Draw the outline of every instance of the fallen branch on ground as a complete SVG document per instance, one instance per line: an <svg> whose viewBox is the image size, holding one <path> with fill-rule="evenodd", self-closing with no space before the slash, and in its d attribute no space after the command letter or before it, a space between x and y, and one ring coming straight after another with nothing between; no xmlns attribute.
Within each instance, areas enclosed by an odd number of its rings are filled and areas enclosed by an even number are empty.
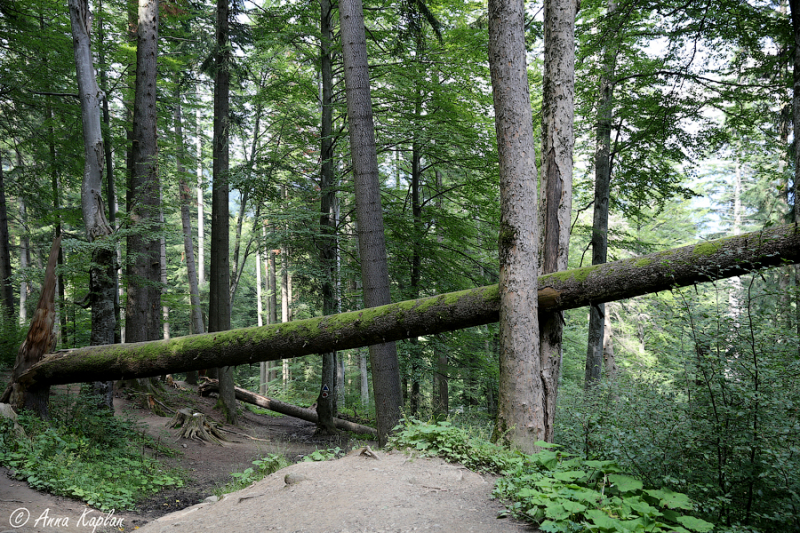
<svg viewBox="0 0 800 533"><path fill-rule="evenodd" d="M244 389L236 387L235 392L237 399L266 409L290 416L302 419L314 423L318 423L318 415L314 410L301 407L265 397ZM377 438L377 431L373 428L344 420L338 418L334 418L334 424L337 429L344 430L359 434L369 434ZM219 392L218 382L214 380L210 380L199 386L198 392L202 395L212 392Z"/></svg>

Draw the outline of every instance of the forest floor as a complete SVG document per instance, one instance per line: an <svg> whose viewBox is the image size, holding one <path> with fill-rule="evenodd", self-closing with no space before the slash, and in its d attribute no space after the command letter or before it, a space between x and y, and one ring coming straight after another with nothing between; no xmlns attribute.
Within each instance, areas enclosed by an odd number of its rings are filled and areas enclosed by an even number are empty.
<svg viewBox="0 0 800 533"><path fill-rule="evenodd" d="M177 452L173 457L160 457L165 466L184 470L190 479L182 488L161 492L140 503L137 511L102 513L77 501L34 491L25 483L8 477L8 471L0 467L0 532L39 533L106 532L139 530L146 533L212 531L249 532L272 531L297 532L409 532L413 531L470 532L533 532L534 528L510 519L496 519L503 506L490 498L495 478L434 458L418 457L412 453L376 451L377 459L357 453L366 444L376 449L376 442L350 440L346 432L336 436L316 436L315 425L292 417L255 414L246 409L241 410L237 427L225 426L228 441L222 446L175 438L177 430L166 427L170 418L159 417L119 394L115 398L116 413L133 417L153 437ZM282 454L293 464L240 491L226 495L218 502L207 501L217 489L232 481L231 474L252 467L252 461L270 454ZM219 421L221 414L213 409L215 399L198 397L193 391L170 390L164 402L174 408L189 407ZM320 462L299 462L306 454L337 447L352 452L340 459ZM23 527L12 529L10 523L25 511L31 516ZM92 527L104 518L106 524Z"/></svg>

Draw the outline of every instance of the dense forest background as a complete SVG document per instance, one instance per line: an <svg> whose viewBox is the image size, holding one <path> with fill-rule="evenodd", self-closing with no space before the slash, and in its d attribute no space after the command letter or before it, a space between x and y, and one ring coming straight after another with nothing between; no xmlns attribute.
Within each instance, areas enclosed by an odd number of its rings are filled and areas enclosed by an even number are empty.
<svg viewBox="0 0 800 533"><path fill-rule="evenodd" d="M69 13L63 1L0 1L0 217L8 221L0 243L10 255L10 275L2 312L2 363L11 366L37 300L41 277L54 234L63 235L57 286L57 332L59 348L89 345L92 318L85 304L95 246L113 246L118 260L119 340L124 341L131 234L160 240L162 330L165 337L197 333L208 324L214 58L217 54L214 5L196 0L160 1L157 84L159 220L137 225L129 196L136 6L119 0L92 2L92 43L98 82L106 96L102 129L107 153L104 199L113 234L111 242L89 243L84 235L81 199L84 153ZM583 0L576 19L575 162L569 265L590 265L597 152L605 131L610 164L608 261L797 221L792 96L795 37L787 2L700 2ZM602 383L584 390L588 309L566 311L555 442L589 458L617 460L651 484L690 493L730 531L787 531L800 525L799 315L796 269L784 267L730 280L606 304ZM332 131L322 136L323 82L320 2L232 3L228 72L230 76L230 324L234 328L307 318L362 307L352 170L336 6L331 19ZM497 283L499 215L498 167L487 50L487 17L484 2L399 0L364 6L392 300L398 301ZM398 342L405 414L420 417L451 414L485 430L497 408L498 341L495 325ZM322 367L320 355L235 369L234 381L241 386L307 406L318 398ZM337 353L338 409L364 415L374 412L366 349ZM535 131L541 133L543 28L540 6L528 5L529 72ZM189 221L203 321L194 320L185 227ZM323 171L322 140L332 152L332 180ZM326 198L327 228L320 221L320 204ZM333 286L324 281L333 263ZM334 308L323 302L332 289Z"/></svg>

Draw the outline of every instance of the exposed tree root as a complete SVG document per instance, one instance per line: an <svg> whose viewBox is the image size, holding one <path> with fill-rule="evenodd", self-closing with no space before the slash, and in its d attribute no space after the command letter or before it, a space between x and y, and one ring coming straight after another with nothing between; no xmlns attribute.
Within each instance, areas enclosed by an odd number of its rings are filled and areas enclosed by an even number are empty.
<svg viewBox="0 0 800 533"><path fill-rule="evenodd" d="M222 442L227 440L213 421L210 424L203 413L193 413L189 408L178 411L168 424L169 427L175 428L180 427L178 438L184 438L213 443L222 446Z"/></svg>

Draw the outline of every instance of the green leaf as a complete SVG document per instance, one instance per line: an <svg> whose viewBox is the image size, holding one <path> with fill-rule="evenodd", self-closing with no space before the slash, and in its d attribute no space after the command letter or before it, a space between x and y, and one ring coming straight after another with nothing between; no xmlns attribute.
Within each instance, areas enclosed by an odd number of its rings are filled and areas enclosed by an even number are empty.
<svg viewBox="0 0 800 533"><path fill-rule="evenodd" d="M662 513L656 508L643 501L637 497L631 497L624 500L625 504L642 516L661 516Z"/></svg>
<svg viewBox="0 0 800 533"><path fill-rule="evenodd" d="M659 490L645 490L645 493L658 500L661 506L665 506L672 509L679 508L679 509L692 510L693 506L689 497L685 494L671 491L668 489L661 489Z"/></svg>
<svg viewBox="0 0 800 533"><path fill-rule="evenodd" d="M712 531L714 528L714 524L708 522L698 518L690 516L682 516L677 519L677 521L691 530L700 533L706 533Z"/></svg>
<svg viewBox="0 0 800 533"><path fill-rule="evenodd" d="M535 447L542 448L560 448L561 446L557 444L553 443L549 443L544 441L536 441L534 444Z"/></svg>
<svg viewBox="0 0 800 533"><path fill-rule="evenodd" d="M533 456L536 461L542 466L550 470L552 470L558 463L558 453L549 451L543 451L538 453Z"/></svg>
<svg viewBox="0 0 800 533"><path fill-rule="evenodd" d="M563 481L571 482L586 476L586 472L580 471L567 471L563 472L553 472L553 478Z"/></svg>
<svg viewBox="0 0 800 533"><path fill-rule="evenodd" d="M565 509L563 505L559 502L553 502L545 508L545 516L551 519L556 520L564 520L570 517L571 513Z"/></svg>
<svg viewBox="0 0 800 533"><path fill-rule="evenodd" d="M644 487L641 481L633 477L619 474L610 474L608 477L611 482L616 486L616 488L622 492L630 492L640 490Z"/></svg>
<svg viewBox="0 0 800 533"><path fill-rule="evenodd" d="M602 528L611 529L617 531L626 531L621 522L600 510L588 510L583 514L588 518L596 525Z"/></svg>
<svg viewBox="0 0 800 533"><path fill-rule="evenodd" d="M569 511L571 514L582 513L588 508L581 503L570 500L565 500L561 502L561 503L565 510Z"/></svg>

